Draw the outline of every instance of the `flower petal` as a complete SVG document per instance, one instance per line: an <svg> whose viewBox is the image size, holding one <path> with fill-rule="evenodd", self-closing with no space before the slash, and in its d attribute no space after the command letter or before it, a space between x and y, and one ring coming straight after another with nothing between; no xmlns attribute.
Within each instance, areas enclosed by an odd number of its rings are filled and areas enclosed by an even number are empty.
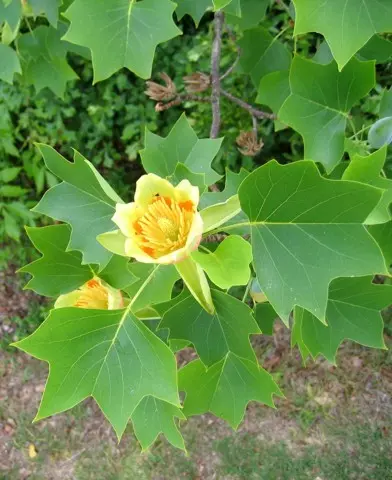
<svg viewBox="0 0 392 480"><path fill-rule="evenodd" d="M128 256L125 250L125 245L127 238L119 229L114 231L108 232L101 234L97 236L97 241L105 248L109 251L118 255L127 257Z"/></svg>
<svg viewBox="0 0 392 480"><path fill-rule="evenodd" d="M133 223L138 219L140 215L138 211L138 208L135 202L132 202L127 204L116 204L116 211L113 217L112 216L112 221L118 226L123 234L127 237L132 236L134 231Z"/></svg>
<svg viewBox="0 0 392 480"><path fill-rule="evenodd" d="M178 202L182 202L190 200L195 207L197 207L199 203L199 188L191 185L191 183L187 179L183 180L175 187L176 191L176 199Z"/></svg>
<svg viewBox="0 0 392 480"><path fill-rule="evenodd" d="M135 203L143 209L147 207L151 202L152 198L158 195L159 196L168 197L175 200L175 187L168 181L154 174L148 174L142 176L136 183L135 198L134 196Z"/></svg>
<svg viewBox="0 0 392 480"><path fill-rule="evenodd" d="M74 306L77 302L81 294L80 290L76 290L69 293L65 294L59 296L55 302L54 307L55 309L60 308L70 307Z"/></svg>

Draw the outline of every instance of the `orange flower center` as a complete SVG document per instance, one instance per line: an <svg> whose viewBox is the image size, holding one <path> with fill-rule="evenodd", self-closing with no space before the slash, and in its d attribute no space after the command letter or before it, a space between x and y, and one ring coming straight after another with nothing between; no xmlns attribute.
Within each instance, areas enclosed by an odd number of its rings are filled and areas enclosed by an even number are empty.
<svg viewBox="0 0 392 480"><path fill-rule="evenodd" d="M108 291L97 281L93 279L87 282L80 290L80 295L77 301L74 306L77 307L93 309L108 309Z"/></svg>
<svg viewBox="0 0 392 480"><path fill-rule="evenodd" d="M151 257L156 258L166 255L185 246L192 223L195 211L195 207L191 201L176 202L167 197L157 196L148 207L146 212L133 224L136 240L140 248Z"/></svg>

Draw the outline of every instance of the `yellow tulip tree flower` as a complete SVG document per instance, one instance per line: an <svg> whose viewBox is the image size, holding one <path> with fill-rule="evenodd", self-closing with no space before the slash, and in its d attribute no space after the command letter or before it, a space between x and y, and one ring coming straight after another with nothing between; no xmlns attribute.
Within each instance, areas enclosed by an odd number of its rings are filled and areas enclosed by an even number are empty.
<svg viewBox="0 0 392 480"><path fill-rule="evenodd" d="M202 269L192 259L190 255L198 246L202 237L203 229L203 220L197 209L199 201L199 192L198 187L192 186L188 180L182 180L176 187L168 181L154 174L148 174L141 177L136 183L134 202L116 205L116 211L112 219L120 229L100 235L98 239L103 246L114 253L133 258L139 262L159 264L174 264L190 291L203 307L210 312L214 312L209 285Z"/></svg>
<svg viewBox="0 0 392 480"><path fill-rule="evenodd" d="M72 307L76 307L90 309L110 310L123 308L124 304L123 298L120 291L113 288L97 277L95 277L83 285L78 289L67 294L62 295L55 301L55 308Z"/></svg>

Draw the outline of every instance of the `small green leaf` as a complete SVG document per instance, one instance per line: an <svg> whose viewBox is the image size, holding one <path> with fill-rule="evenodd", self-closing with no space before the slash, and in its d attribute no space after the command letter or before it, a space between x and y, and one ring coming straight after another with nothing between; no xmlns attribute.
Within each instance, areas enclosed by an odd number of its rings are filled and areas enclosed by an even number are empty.
<svg viewBox="0 0 392 480"><path fill-rule="evenodd" d="M226 19L227 23L235 25L239 27L243 31L252 28L256 27L262 20L265 16L266 11L269 5L269 0L235 0L240 2L240 9L239 14L234 11L230 10L230 5L225 9L226 15Z"/></svg>
<svg viewBox="0 0 392 480"><path fill-rule="evenodd" d="M20 0L12 0L5 6L4 2L0 1L0 24L6 22L10 27L14 31L17 27L21 18L22 12L22 4Z"/></svg>
<svg viewBox="0 0 392 480"><path fill-rule="evenodd" d="M19 186L11 185L0 185L0 199L2 197L1 196L6 197L10 197L15 198L23 196L28 190Z"/></svg>
<svg viewBox="0 0 392 480"><path fill-rule="evenodd" d="M390 0L347 0L343 5L341 0L293 0L296 10L295 35L301 35L308 32L317 32L322 34L330 46L334 57L338 63L340 71L357 51L361 49L375 33L392 32L392 5Z"/></svg>
<svg viewBox="0 0 392 480"><path fill-rule="evenodd" d="M324 325L307 311L301 312L301 336L306 347L314 358L320 354L326 357L330 362L335 363L335 357L338 347L346 338L366 346L376 348L385 348L383 337L383 322L380 311L392 304L392 285L376 285L372 283L372 277L363 277L361 278L342 278L334 280L331 284L326 318L328 325ZM300 312L296 308L296 316Z"/></svg>
<svg viewBox="0 0 392 480"><path fill-rule="evenodd" d="M278 115L279 120L293 128L300 133L304 141L305 153L304 157L321 163L329 174L340 161L344 151L344 142L347 113L357 101L368 93L375 84L375 73L374 62L360 62L354 57L341 73L334 62L327 65L322 65L297 56L293 60L290 72L290 85L291 93L282 106Z"/></svg>
<svg viewBox="0 0 392 480"><path fill-rule="evenodd" d="M239 426L244 416L247 404L253 400L274 408L273 395L282 396L281 392L271 376L254 361L247 360L229 352L223 360L206 370L202 362L198 360L191 362L179 371L179 391L185 391L186 395L183 412L188 417L210 412L225 420L235 429Z"/></svg>
<svg viewBox="0 0 392 480"><path fill-rule="evenodd" d="M128 257L125 248L126 236L119 230L113 230L115 231L106 232L101 234L97 236L97 241L106 249L110 252L120 256Z"/></svg>
<svg viewBox="0 0 392 480"><path fill-rule="evenodd" d="M203 220L203 233L211 231L222 225L226 224L230 220L238 215L241 211L238 195L235 195L223 203L219 203L208 207L202 210L200 213Z"/></svg>
<svg viewBox="0 0 392 480"><path fill-rule="evenodd" d="M290 94L289 74L289 70L281 71L273 72L263 77L260 82L258 89L258 94L256 100L256 102L270 107L273 113L277 115L283 104ZM277 120L275 123L275 130L277 131L285 128L285 125Z"/></svg>
<svg viewBox="0 0 392 480"><path fill-rule="evenodd" d="M207 185L211 185L221 178L211 167L211 163L217 154L221 146L223 139L199 139L190 125L184 113L176 123L166 138L160 137L146 130L145 143L145 147L140 153L143 166L148 173L154 173L162 177L170 177L175 171L178 164L182 162L192 173L201 174L205 174L205 180Z"/></svg>
<svg viewBox="0 0 392 480"><path fill-rule="evenodd" d="M64 39L70 42L87 47L91 50L94 70L94 83L104 80L123 67L127 68L144 79L150 78L154 55L157 45L173 38L181 33L173 21L173 12L175 8L175 4L168 0L144 0L137 2L126 0L75 0L67 10L65 16L71 23Z"/></svg>
<svg viewBox="0 0 392 480"><path fill-rule="evenodd" d="M298 346L303 362L305 365L307 360L310 355L310 351L305 344L302 337L302 328L303 320L304 316L309 312L299 307L295 307L294 312L295 323L292 325L291 336L291 348Z"/></svg>
<svg viewBox="0 0 392 480"><path fill-rule="evenodd" d="M252 310L245 304L234 297L213 289L212 296L216 310L212 315L207 312L196 302L192 296L183 297L164 313L159 328L166 328L170 329L169 339L180 339L189 341L194 345L202 362L209 366L219 361L229 352L254 361L255 355L249 340L249 335L260 333L259 329L252 315Z"/></svg>
<svg viewBox="0 0 392 480"><path fill-rule="evenodd" d="M392 86L389 90L385 89L382 96L380 104L380 109L379 114L380 118L391 117L392 115Z"/></svg>
<svg viewBox="0 0 392 480"><path fill-rule="evenodd" d="M4 168L0 170L0 182L7 183L8 183L14 180L18 175L21 170L21 167L7 167L9 168Z"/></svg>
<svg viewBox="0 0 392 480"><path fill-rule="evenodd" d="M243 168L241 168L239 173L233 172L226 168L225 175L225 187L223 191L217 192L206 192L201 196L199 205L200 209L203 209L218 203L223 203L225 202L238 193L238 189L243 180L249 175L249 172Z"/></svg>
<svg viewBox="0 0 392 480"><path fill-rule="evenodd" d="M134 262L129 265L130 272L139 279L125 290L132 299L136 295L144 283L149 282L133 304L133 311L136 312L148 306L165 302L171 299L174 284L180 277L173 265L159 265L139 263Z"/></svg>
<svg viewBox="0 0 392 480"><path fill-rule="evenodd" d="M50 24L55 28L57 27L59 8L63 0L29 0L29 4L32 9L33 15L37 17L43 13L45 14Z"/></svg>
<svg viewBox="0 0 392 480"><path fill-rule="evenodd" d="M135 434L142 447L143 451L147 450L156 440L161 432L173 446L186 451L184 441L173 417L181 419L187 419L179 408L171 404L158 399L152 396L146 396L139 404L132 415L132 421Z"/></svg>
<svg viewBox="0 0 392 480"><path fill-rule="evenodd" d="M79 252L71 251L67 251L70 238L71 230L68 225L55 225L39 228L27 228L26 231L31 241L38 251L42 253L41 258L25 266L18 271L28 273L33 277L27 284L25 288L33 290L38 294L51 297L55 297L72 291L78 288L93 277L94 273L88 265L81 265L82 256Z"/></svg>
<svg viewBox="0 0 392 480"><path fill-rule="evenodd" d="M373 225L368 226L368 230L375 240L376 240L382 251L386 261L386 263L390 268L392 265L392 221L383 224Z"/></svg>
<svg viewBox="0 0 392 480"><path fill-rule="evenodd" d="M368 156L364 156L354 155L344 173L342 179L356 181L378 187L384 191L379 203L376 207L369 215L366 220L366 224L376 224L388 222L392 216L389 206L392 202L392 181L381 175L386 158L388 148L384 147Z"/></svg>
<svg viewBox="0 0 392 480"><path fill-rule="evenodd" d="M288 49L276 38L272 37L266 29L260 27L245 31L243 38L238 42L242 52L240 59L240 65L245 73L249 74L256 88L258 88L262 78L268 74L278 71L288 71L291 61L291 55Z"/></svg>
<svg viewBox="0 0 392 480"><path fill-rule="evenodd" d="M374 60L378 63L384 63L388 61L392 56L392 42L378 35L374 35L358 53L359 56L367 60Z"/></svg>
<svg viewBox="0 0 392 480"><path fill-rule="evenodd" d="M130 417L144 396L151 395L179 407L175 358L171 350L128 310L95 310L75 308L60 308L52 311L46 320L32 335L14 344L18 348L35 357L48 362L50 366L49 375L41 403L35 421L69 409L76 405L90 395L94 398L120 438L124 431Z"/></svg>
<svg viewBox="0 0 392 480"><path fill-rule="evenodd" d="M12 84L15 73L20 73L22 72L20 64L19 59L16 52L10 47L8 45L0 44L0 79L8 83Z"/></svg>
<svg viewBox="0 0 392 480"><path fill-rule="evenodd" d="M29 84L33 85L38 92L47 86L50 89L58 96L63 98L67 82L79 78L74 71L68 64L66 59L67 49L67 44L60 39L61 34L55 28L42 25L36 28L32 32L24 34L18 39L18 44L22 65L23 77Z"/></svg>
<svg viewBox="0 0 392 480"><path fill-rule="evenodd" d="M261 331L264 335L273 335L274 333L273 327L275 321L278 317L277 313L269 303L265 302L257 304L255 308L255 312L254 316L259 327Z"/></svg>
<svg viewBox="0 0 392 480"><path fill-rule="evenodd" d="M186 165L182 163L178 163L172 176L169 177L169 181L174 185L178 185L182 180L187 179L194 186L198 186L201 194L205 191L206 187L205 173L192 173Z"/></svg>
<svg viewBox="0 0 392 480"><path fill-rule="evenodd" d="M176 14L179 21L187 14L193 18L196 26L198 26L202 17L204 15L208 8L212 7L212 0L177 0Z"/></svg>
<svg viewBox="0 0 392 480"><path fill-rule="evenodd" d="M392 143L392 116L388 117L385 117L375 122L372 126L369 131L368 138L369 143L372 148L380 148L391 143Z"/></svg>
<svg viewBox="0 0 392 480"><path fill-rule="evenodd" d="M123 289L137 282L138 278L131 272L129 259L116 255L114 255L110 260L103 270L99 273L99 277L102 279L114 288L119 289Z"/></svg>
<svg viewBox="0 0 392 480"><path fill-rule="evenodd" d="M8 213L6 209L3 209L2 214L4 222L3 224L5 233L11 238L19 242L21 231L20 227L19 226L14 217Z"/></svg>
<svg viewBox="0 0 392 480"><path fill-rule="evenodd" d="M249 280L251 272L249 266L252 261L252 249L250 244L245 240L239 236L232 236L226 237L214 252L204 253L199 251L193 252L192 257L205 271L212 282L219 287L223 289L228 289L235 285L246 285Z"/></svg>
<svg viewBox="0 0 392 480"><path fill-rule="evenodd" d="M279 316L287 325L289 314L295 305L302 306L323 321L325 317L329 283L335 278L345 276L361 276L379 273L386 274L387 269L379 248L362 224L381 199L382 190L356 182L327 180L321 177L314 162L303 161L281 166L273 160L253 172L244 180L239 190L239 196L242 208L249 218L251 228L254 266L260 286Z"/></svg>

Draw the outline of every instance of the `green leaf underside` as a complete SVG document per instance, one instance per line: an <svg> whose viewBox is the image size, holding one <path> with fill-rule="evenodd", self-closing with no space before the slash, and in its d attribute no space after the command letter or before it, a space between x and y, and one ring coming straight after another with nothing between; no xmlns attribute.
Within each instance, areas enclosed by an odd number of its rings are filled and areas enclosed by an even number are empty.
<svg viewBox="0 0 392 480"><path fill-rule="evenodd" d="M154 173L162 177L169 177L174 173L178 164L182 163L193 173L205 175L206 184L210 185L219 180L221 176L216 173L211 167L211 163L217 154L222 144L222 139L199 139L190 125L184 113L176 123L166 138L161 137L146 130L145 141L145 147L140 153L143 166L147 173Z"/></svg>
<svg viewBox="0 0 392 480"><path fill-rule="evenodd" d="M38 148L43 156L46 165L49 170L64 181L64 182L49 189L35 208L36 212L47 215L55 219L69 223L72 228L71 238L68 249L82 251L83 263L98 264L104 267L113 255L99 244L96 238L99 234L113 230L115 226L111 219L115 211L115 204L122 201L90 163L75 150L74 163L69 162L52 148L46 145L39 144Z"/></svg>
<svg viewBox="0 0 392 480"><path fill-rule="evenodd" d="M231 296L216 290L211 291L216 313L211 315L200 306L191 295L181 297L173 307L164 313L159 328L166 328L170 329L169 338L187 340L193 344L202 362L209 366L219 361L230 352L255 362L255 355L249 340L249 335L260 333L259 329L252 315L252 311L248 306Z"/></svg>
<svg viewBox="0 0 392 480"><path fill-rule="evenodd" d="M223 191L217 192L206 192L201 196L199 206L200 210L204 209L217 203L223 203L238 193L238 189L243 180L249 175L249 172L243 168L241 168L239 173L233 172L226 168L225 175L225 187Z"/></svg>
<svg viewBox="0 0 392 480"><path fill-rule="evenodd" d="M70 292L76 289L92 278L94 274L88 265L82 265L81 262L82 257L80 253L75 251L67 251L71 230L68 225L56 225L39 228L31 228L27 227L26 231L30 239L34 245L42 254L41 258L27 265L18 271L28 273L34 277L29 281L25 287L33 290L40 295L56 297L62 294Z"/></svg>
<svg viewBox="0 0 392 480"><path fill-rule="evenodd" d="M230 352L224 359L207 370L200 360L193 361L179 371L179 389L186 393L183 412L187 417L210 412L225 420L236 430L243 418L247 404L253 400L257 401L274 408L273 395L283 396L269 373L264 370L255 362L240 357Z"/></svg>
<svg viewBox="0 0 392 480"><path fill-rule="evenodd" d="M130 417L141 400L149 394L179 407L176 374L176 364L174 356L170 349L143 324L127 310L92 310L76 308L61 308L52 311L42 325L30 336L14 345L20 349L39 359L47 361L50 366L48 379L36 420L70 409L89 396L95 399L120 438L124 431Z"/></svg>
<svg viewBox="0 0 392 480"><path fill-rule="evenodd" d="M342 177L343 180L351 180L372 185L381 189L384 191L379 203L373 211L371 212L366 221L367 224L376 224L388 222L391 218L390 205L392 201L392 181L380 175L386 159L387 152L387 148L385 147L367 156L363 156L355 155L351 160Z"/></svg>
<svg viewBox="0 0 392 480"><path fill-rule="evenodd" d="M148 283L136 300L133 305L133 311L135 312L151 305L162 303L171 299L173 287L175 283L180 277L173 265L159 265L139 263L131 263L129 267L130 271L139 279L129 287L125 289L126 293L132 298L136 295L139 290L146 280L149 279Z"/></svg>
<svg viewBox="0 0 392 480"><path fill-rule="evenodd" d="M382 191L373 187L355 182L329 180L322 178L313 162L304 161L282 166L273 160L250 174L240 187L239 194L242 208L249 218L251 225L254 265L260 286L279 316L287 324L289 314L295 305L302 306L323 321L327 305L328 284L335 278L345 276L360 276L386 272L386 266L381 251L363 225L364 221L380 200Z"/></svg>
<svg viewBox="0 0 392 480"><path fill-rule="evenodd" d="M310 313L306 311L300 312L300 332L303 342L311 355L315 357L320 354L326 357L330 362L335 363L335 356L339 346L346 338L366 346L376 348L385 348L383 337L383 321L380 311L392 303L392 286L372 284L372 277L362 277L360 278L342 278L334 280L331 284L326 317L328 325L324 325ZM295 322L297 322L297 317L299 309L295 309Z"/></svg>
<svg viewBox="0 0 392 480"><path fill-rule="evenodd" d="M252 250L250 244L245 240L239 236L228 236L223 241L214 252L206 253L202 253L201 251L193 252L192 257L205 271L212 282L219 287L223 289L227 289L235 285L246 285L249 280L251 272L249 266L252 260Z"/></svg>
<svg viewBox="0 0 392 480"><path fill-rule="evenodd" d="M126 67L137 75L146 79L150 77L155 50L158 44L168 41L181 33L173 21L173 12L175 8L175 4L168 0L143 0L139 2L131 2L127 0L75 0L64 14L71 23L64 39L70 42L87 47L91 50L94 70L94 83L106 79L122 67Z"/></svg>
<svg viewBox="0 0 392 480"><path fill-rule="evenodd" d="M177 0L176 14L179 21L187 14L191 16L195 23L197 27L201 19L208 8L212 6L212 0Z"/></svg>
<svg viewBox="0 0 392 480"><path fill-rule="evenodd" d="M134 432L144 451L150 447L156 440L161 432L173 446L185 451L185 446L184 441L174 419L176 417L184 420L186 417L179 408L171 404L158 399L152 396L146 396L139 404L132 415L132 420Z"/></svg>
<svg viewBox="0 0 392 480"><path fill-rule="evenodd" d="M29 84L33 85L38 92L46 87L50 89L59 97L63 97L67 82L79 77L68 64L66 59L67 49L66 43L61 40L59 31L52 27L44 26L38 26L33 32L27 33L21 36L18 41L18 45L20 56L22 63L23 77Z"/></svg>
<svg viewBox="0 0 392 480"><path fill-rule="evenodd" d="M241 209L239 201L238 195L233 195L235 196L229 198L226 202L222 203L215 204L200 211L203 222L203 233L211 231L237 217L241 213Z"/></svg>
<svg viewBox="0 0 392 480"><path fill-rule="evenodd" d="M392 221L383 224L373 225L368 226L368 230L375 239L379 245L382 251L387 264L390 268L392 265Z"/></svg>
<svg viewBox="0 0 392 480"><path fill-rule="evenodd" d="M374 62L361 62L354 58L340 73L335 63L322 65L297 56L293 60L290 72L290 85L291 93L282 106L277 118L300 133L304 140L305 158L321 163L329 174L339 162L344 152L344 143L347 113L357 101L368 93L375 84L375 73Z"/></svg>
<svg viewBox="0 0 392 480"><path fill-rule="evenodd" d="M380 148L384 146L392 143L392 116L382 118L373 124L369 131L368 136L368 142L372 148Z"/></svg>
<svg viewBox="0 0 392 480"><path fill-rule="evenodd" d="M244 73L249 74L256 88L259 88L260 80L266 75L276 71L287 71L290 67L291 59L291 55L288 49L280 42L269 34L268 30L260 27L245 31L243 38L238 42L242 52L240 59L240 65Z"/></svg>
<svg viewBox="0 0 392 480"><path fill-rule="evenodd" d="M19 60L16 51L7 45L0 44L0 79L8 83L12 84L15 73L22 73L21 68Z"/></svg>
<svg viewBox="0 0 392 480"><path fill-rule="evenodd" d="M388 0L347 0L343 2L339 0L293 0L296 11L296 18L294 34L299 35L309 32L317 32L323 35L331 48L333 55L341 70L356 52L362 48L375 33L392 32L392 3Z"/></svg>

